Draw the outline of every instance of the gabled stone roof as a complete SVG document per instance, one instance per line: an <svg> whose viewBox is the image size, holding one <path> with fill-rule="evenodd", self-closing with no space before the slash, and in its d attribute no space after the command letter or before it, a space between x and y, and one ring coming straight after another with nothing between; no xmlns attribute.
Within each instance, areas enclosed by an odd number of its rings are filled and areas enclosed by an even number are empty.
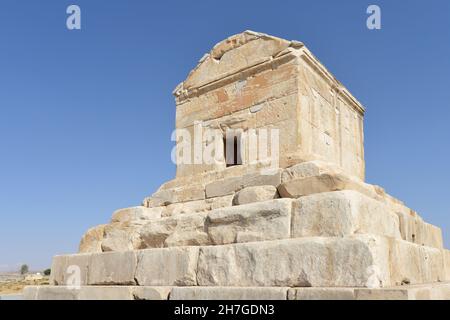
<svg viewBox="0 0 450 320"><path fill-rule="evenodd" d="M262 33L247 30L239 34L234 35L216 44L209 53L205 54L199 61L196 67L190 72L185 81L181 83L174 89L173 93L178 99L187 96L201 88L209 85L220 80L237 74L244 70L269 62L283 55L290 53L299 55L303 54L305 60L315 68L328 81L350 101L357 111L363 114L365 110L361 103L354 98L350 93L300 41L290 41L280 38Z"/></svg>

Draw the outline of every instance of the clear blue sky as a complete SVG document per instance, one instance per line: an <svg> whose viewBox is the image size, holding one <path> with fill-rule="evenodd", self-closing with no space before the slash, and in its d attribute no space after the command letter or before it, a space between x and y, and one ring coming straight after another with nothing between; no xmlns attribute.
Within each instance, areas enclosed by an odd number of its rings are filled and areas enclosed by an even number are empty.
<svg viewBox="0 0 450 320"><path fill-rule="evenodd" d="M62 0L45 1L1 0L0 8L0 271L25 262L35 269L48 267L54 254L76 252L80 238L88 228L108 221L115 209L136 205L163 182L173 177L175 172L170 156L172 145L170 135L174 127L175 107L171 91L196 64L199 58L220 40L248 29L302 41L367 108L365 123L365 145L368 182L380 185L420 213L428 222L442 226L447 244L450 248L450 142L450 1L363 1L158 1L118 0L114 1ZM80 5L82 12L82 31L69 31L66 27L66 7L71 4ZM366 9L369 4L378 4L382 11L382 30L370 32L366 27Z"/></svg>

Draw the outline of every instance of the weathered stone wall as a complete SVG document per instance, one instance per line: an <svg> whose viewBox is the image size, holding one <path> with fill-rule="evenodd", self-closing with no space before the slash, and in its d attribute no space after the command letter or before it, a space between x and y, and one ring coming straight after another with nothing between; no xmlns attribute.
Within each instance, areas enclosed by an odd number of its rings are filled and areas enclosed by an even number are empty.
<svg viewBox="0 0 450 320"><path fill-rule="evenodd" d="M284 168L302 161L324 159L342 167L346 172L364 179L363 122L364 109L301 43L288 41L266 35L246 32L229 38L220 43L202 59L196 69L191 72L186 81L179 85L174 92L177 100L176 129L186 129L194 136L194 125L201 120L204 129L210 128L224 131L228 128L246 130L250 129L273 128L279 129L280 137L280 166ZM177 168L177 178L187 177L226 169L225 163L213 165L199 164L179 164ZM248 155L244 153L244 166L248 166Z"/></svg>

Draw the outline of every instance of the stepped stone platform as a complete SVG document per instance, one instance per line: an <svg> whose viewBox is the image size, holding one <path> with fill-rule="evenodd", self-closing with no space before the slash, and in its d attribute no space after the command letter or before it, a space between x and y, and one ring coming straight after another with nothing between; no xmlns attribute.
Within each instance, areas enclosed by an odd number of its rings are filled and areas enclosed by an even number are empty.
<svg viewBox="0 0 450 320"><path fill-rule="evenodd" d="M25 299L123 299L127 300L264 299L287 300L330 299L450 299L450 251L444 248L441 230L425 221L414 211L380 187L364 182L363 107L300 42L285 40L263 34L247 31L220 42L174 91L177 105L176 128L196 132L199 121L201 127L219 130L238 129L242 132L233 140L236 156L229 164L227 151L222 155L227 161L210 163L178 162L176 178L163 184L153 195L144 199L142 205L115 211L110 223L92 228L82 237L79 254L54 256L49 286L25 288ZM267 127L279 130L277 166L264 160L252 162L250 144L243 132ZM177 141L177 160L184 155ZM227 138L221 139L219 148L225 148ZM201 139L204 148L210 144Z"/></svg>
<svg viewBox="0 0 450 320"><path fill-rule="evenodd" d="M115 300L431 300L441 300L448 299L450 292L450 282L442 282L444 283L401 286L397 287L372 289L364 288L336 287L311 288L305 287L298 288L278 287L159 287L137 286L83 286L76 290L71 289L66 286L53 287L49 286L32 286L25 289L24 294L28 300Z"/></svg>

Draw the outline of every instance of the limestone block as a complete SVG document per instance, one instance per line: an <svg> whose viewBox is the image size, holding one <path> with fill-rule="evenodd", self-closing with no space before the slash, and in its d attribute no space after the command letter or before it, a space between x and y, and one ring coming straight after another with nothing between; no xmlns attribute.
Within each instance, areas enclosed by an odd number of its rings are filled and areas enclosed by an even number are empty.
<svg viewBox="0 0 450 320"><path fill-rule="evenodd" d="M450 250L444 249L443 250L444 265L446 272L446 280L449 281L450 281Z"/></svg>
<svg viewBox="0 0 450 320"><path fill-rule="evenodd" d="M79 290L72 288L70 289L65 286L40 286L35 288L37 289L36 296L36 300L77 300L78 298ZM25 298L28 300L28 297Z"/></svg>
<svg viewBox="0 0 450 320"><path fill-rule="evenodd" d="M207 199L205 200L210 203L211 203L211 210L217 209L220 208L228 207L232 206L233 197L235 197L232 195L227 195L229 196L218 197Z"/></svg>
<svg viewBox="0 0 450 320"><path fill-rule="evenodd" d="M102 241L101 247L102 251L106 252L111 251L123 251L132 250L133 248L132 244L130 240L130 236L127 230L117 229L113 228L107 233L107 237Z"/></svg>
<svg viewBox="0 0 450 320"><path fill-rule="evenodd" d="M173 248L149 249L137 251L138 257L138 263L135 276L137 283L142 286L191 286L197 284L196 274L199 251L199 247L171 247Z"/></svg>
<svg viewBox="0 0 450 320"><path fill-rule="evenodd" d="M165 190L160 190L156 192L151 196L150 197L146 197L143 201L143 206L150 208L164 206L166 206L172 203L173 203L174 195L174 189L163 189Z"/></svg>
<svg viewBox="0 0 450 320"><path fill-rule="evenodd" d="M159 207L149 208L142 206L136 206L138 207L133 207L122 209L115 211L112 217L112 223L120 223L129 221L142 220L148 220L161 218L162 215L165 208L163 207Z"/></svg>
<svg viewBox="0 0 450 320"><path fill-rule="evenodd" d="M187 214L199 212L204 212L218 208L227 207L232 206L233 194L228 196L218 197L201 200L191 201L171 204L167 206L163 212L163 216L172 216L182 214Z"/></svg>
<svg viewBox="0 0 450 320"><path fill-rule="evenodd" d="M190 74L184 83L183 88L186 89L199 87L244 69L260 63L289 47L290 42L288 41L262 34L247 31L233 36L217 44L210 53Z"/></svg>
<svg viewBox="0 0 450 320"><path fill-rule="evenodd" d="M158 248L175 246L206 245L211 244L208 235L205 230L206 213L194 213L192 214L183 214L152 221L147 224L140 229L141 248Z"/></svg>
<svg viewBox="0 0 450 320"><path fill-rule="evenodd" d="M23 289L22 293L23 299L26 300L37 300L38 296L38 292L39 286L27 286Z"/></svg>
<svg viewBox="0 0 450 320"><path fill-rule="evenodd" d="M167 300L171 289L171 287L152 287L130 286L84 286L79 289L77 297L78 300Z"/></svg>
<svg viewBox="0 0 450 320"><path fill-rule="evenodd" d="M404 240L422 245L429 246L437 248L443 248L443 242L442 233L441 229L425 222L422 219L418 214L411 210L406 208L399 208L396 212L399 217L400 225L400 229L401 235Z"/></svg>
<svg viewBox="0 0 450 320"><path fill-rule="evenodd" d="M241 190L234 195L233 202L234 205L240 205L257 202L269 200L273 199L278 198L277 188L273 186L270 185L266 186L259 186L247 187Z"/></svg>
<svg viewBox="0 0 450 320"><path fill-rule="evenodd" d="M382 288L336 287L305 287L299 288L277 287L160 287L138 286L82 286L76 289L65 286L29 286L24 288L23 293L24 300L151 300L165 300L169 299L176 300L286 300L286 296L290 300L408 300L450 300L450 281L437 283L418 285L410 285Z"/></svg>
<svg viewBox="0 0 450 320"><path fill-rule="evenodd" d="M131 287L127 286L84 286L79 289L77 297L77 300L133 300L133 296L132 292Z"/></svg>
<svg viewBox="0 0 450 320"><path fill-rule="evenodd" d="M66 286L29 286L24 289L23 294L24 300L167 300L171 289L171 287L154 287L132 286L113 286L81 286L78 288L74 288Z"/></svg>
<svg viewBox="0 0 450 320"><path fill-rule="evenodd" d="M195 184L191 184L181 187L176 187L176 188L160 190L156 192L150 197L146 198L144 201L144 206L150 208L155 207L166 206L170 204L205 199L205 191L202 185Z"/></svg>
<svg viewBox="0 0 450 320"><path fill-rule="evenodd" d="M298 96L297 91L292 91L293 87L297 89L294 84L291 88L288 81L287 86L278 86L277 89L281 89L279 93L275 93L274 97L264 102L250 108L250 112L259 106L259 111L256 115L256 127L261 128L274 124L297 118L297 110L296 106L298 102ZM289 95L288 92L293 92ZM272 90L276 88L273 86ZM279 98L276 96L281 96ZM282 143L284 141L279 141Z"/></svg>
<svg viewBox="0 0 450 320"><path fill-rule="evenodd" d="M139 230L145 222L145 220L137 220L133 221L127 221L119 223L112 223L105 226L104 233L104 238L101 245L103 252L114 251L127 251L139 248L140 246Z"/></svg>
<svg viewBox="0 0 450 320"><path fill-rule="evenodd" d="M437 283L418 285L408 285L389 288L370 289L360 288L355 288L355 298L358 300L450 300L450 282L443 282L441 283Z"/></svg>
<svg viewBox="0 0 450 320"><path fill-rule="evenodd" d="M195 201L191 201L171 204L167 206L165 212L164 211L164 216L172 216L182 214L187 214L199 212L204 212L210 210L211 210L211 203L209 203L205 200L197 200Z"/></svg>
<svg viewBox="0 0 450 320"><path fill-rule="evenodd" d="M233 177L213 182L207 184L205 188L206 192L206 198L219 197L229 195L233 195L235 191L237 191L243 188L241 180L242 180L242 177Z"/></svg>
<svg viewBox="0 0 450 320"><path fill-rule="evenodd" d="M402 240L392 240L390 247L390 266L391 280L393 285L431 283L445 280L444 261L442 251L438 249L419 245Z"/></svg>
<svg viewBox="0 0 450 320"><path fill-rule="evenodd" d="M79 249L79 253L102 252L101 245L103 240L104 234L104 230L106 225L103 224L92 228L87 231L83 236L80 242Z"/></svg>
<svg viewBox="0 0 450 320"><path fill-rule="evenodd" d="M233 177L217 181L212 182L206 185L206 197L208 198L224 196L229 195L246 187L255 186L267 185L271 185L277 187L281 182L281 170L277 170L276 174L268 175L263 175L260 173L255 173L247 174L242 177Z"/></svg>
<svg viewBox="0 0 450 320"><path fill-rule="evenodd" d="M281 108L285 110L285 114L281 114L270 108L263 108L268 112L260 111L267 116L270 112L276 120L296 113L296 108L292 108L297 100L292 101L298 89L297 60L295 55L288 54L284 57L276 58L269 63L265 63L240 74L236 74L229 78L201 89L202 94L191 95L189 99L177 104L176 123L176 128L187 128L198 120L207 121L219 119L227 121L229 117L246 114L239 126L243 129L261 127L254 122L258 113L251 113L251 109L256 110L252 107L277 100L276 109ZM279 105L285 101L287 105ZM205 109L205 105L210 106Z"/></svg>
<svg viewBox="0 0 450 320"><path fill-rule="evenodd" d="M356 289L354 294L356 300L409 300L409 293L406 287L402 289L398 288L394 289L389 288L367 289Z"/></svg>
<svg viewBox="0 0 450 320"><path fill-rule="evenodd" d="M319 160L310 161L304 162L297 164L285 169L282 174L282 181L283 183L288 181L306 178L309 177L318 176L324 174L332 174L341 173L344 171L337 166L333 164Z"/></svg>
<svg viewBox="0 0 450 320"><path fill-rule="evenodd" d="M377 194L371 185L365 184L358 180L342 174L330 174L326 173L318 176L314 176L292 180L283 183L277 188L281 197L285 197L296 198L312 194L324 192L347 190L355 190L373 198L377 198Z"/></svg>
<svg viewBox="0 0 450 320"><path fill-rule="evenodd" d="M72 255L62 255L53 257L52 263L51 272L49 283L52 285L61 285L74 284L85 285L88 281L88 277L89 261L91 254L76 254Z"/></svg>
<svg viewBox="0 0 450 320"><path fill-rule="evenodd" d="M417 231L416 243L426 246L430 246L436 248L443 248L443 243L442 230L438 227L431 224L427 223L422 220L416 220L416 233Z"/></svg>
<svg viewBox="0 0 450 320"><path fill-rule="evenodd" d="M277 199L268 201L254 203L238 206L213 210L208 214L207 223L207 231L213 244L223 244L256 241L281 239L290 237L291 206L292 199Z"/></svg>
<svg viewBox="0 0 450 320"><path fill-rule="evenodd" d="M292 288L288 290L288 300L355 300L354 288Z"/></svg>
<svg viewBox="0 0 450 320"><path fill-rule="evenodd" d="M158 287L140 286L136 286L131 289L134 299L135 300L168 300L172 287Z"/></svg>
<svg viewBox="0 0 450 320"><path fill-rule="evenodd" d="M134 274L136 269L137 261L136 253L133 251L126 251L124 252L109 252L97 254L92 254L89 261L89 270L88 285L131 285L135 284Z"/></svg>
<svg viewBox="0 0 450 320"><path fill-rule="evenodd" d="M241 288L233 287L174 287L170 295L170 300L286 300L287 292L288 288L284 287L239 287Z"/></svg>
<svg viewBox="0 0 450 320"><path fill-rule="evenodd" d="M388 246L385 240L372 236L359 236L347 238L326 238L316 237L285 240L267 241L255 243L237 244L220 246L202 247L199 256L197 277L199 286L284 286L295 287L336 286L377 287L389 285L388 256Z"/></svg>
<svg viewBox="0 0 450 320"><path fill-rule="evenodd" d="M293 202L292 221L292 237L328 236L336 236L340 237L355 234L373 234L396 238L400 238L398 217L384 203L370 198L358 192L349 190L343 191L328 192L310 195L298 199Z"/></svg>

